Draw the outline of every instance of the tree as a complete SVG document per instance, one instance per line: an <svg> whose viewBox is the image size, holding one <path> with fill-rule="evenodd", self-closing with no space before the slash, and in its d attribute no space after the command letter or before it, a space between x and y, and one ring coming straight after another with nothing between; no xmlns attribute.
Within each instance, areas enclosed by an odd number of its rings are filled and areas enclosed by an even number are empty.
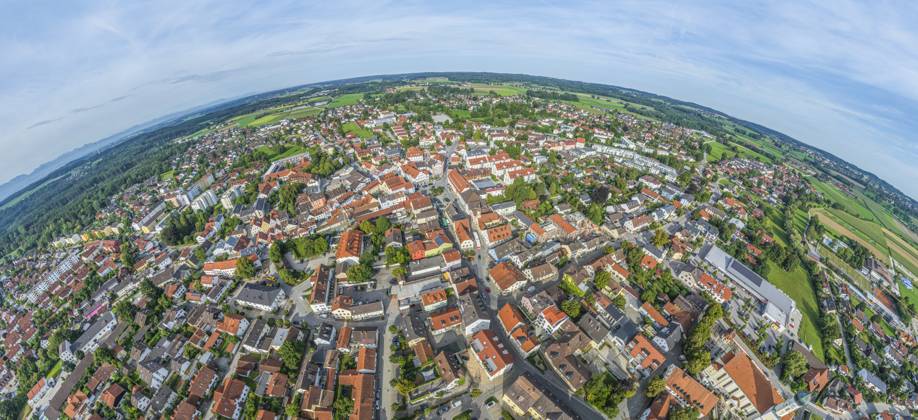
<svg viewBox="0 0 918 420"><path fill-rule="evenodd" d="M202 247L199 247L195 248L194 253L195 258L199 261L204 261L206 258L206 252L204 248Z"/></svg>
<svg viewBox="0 0 918 420"><path fill-rule="evenodd" d="M20 414L27 401L26 396L23 392L22 394L18 394L14 397L0 400L0 420L18 420Z"/></svg>
<svg viewBox="0 0 918 420"><path fill-rule="evenodd" d="M281 241L274 241L269 249L269 259L276 265L281 265L284 251L283 252Z"/></svg>
<svg viewBox="0 0 918 420"><path fill-rule="evenodd" d="M120 322L125 322L133 318L134 313L135 309L131 303L127 300L122 300L115 304L112 310Z"/></svg>
<svg viewBox="0 0 918 420"><path fill-rule="evenodd" d="M582 396L587 402L610 418L614 418L618 416L618 408L628 395L634 393L633 388L626 385L616 379L610 372L607 371L599 375L595 375L582 387L576 393Z"/></svg>
<svg viewBox="0 0 918 420"><path fill-rule="evenodd" d="M562 302L561 309L571 318L575 318L579 317L581 310L582 305L580 301L575 299L569 299Z"/></svg>
<svg viewBox="0 0 918 420"><path fill-rule="evenodd" d="M587 210L587 216L590 220L592 222L597 225L601 225L603 220L604 212L603 208L599 205L595 203L591 203Z"/></svg>
<svg viewBox="0 0 918 420"><path fill-rule="evenodd" d="M132 269L135 262L134 252L133 248L128 241L123 241L120 246L120 257L122 265L130 270Z"/></svg>
<svg viewBox="0 0 918 420"><path fill-rule="evenodd" d="M243 279L248 279L254 277L255 273L255 268L253 262L247 257L242 257L237 260L237 263L235 273L236 277Z"/></svg>
<svg viewBox="0 0 918 420"><path fill-rule="evenodd" d="M702 371L710 364L711 358L710 352L705 349L704 345L710 337L711 329L716 321L723 316L723 310L721 306L717 305L710 305L704 314L692 330L685 343L684 352L687 360L686 367L686 371L693 375L697 375Z"/></svg>
<svg viewBox="0 0 918 420"><path fill-rule="evenodd" d="M791 381L803 375L808 369L808 365L806 359L800 352L792 351L787 351L782 358L783 366L782 375L782 380L787 381Z"/></svg>
<svg viewBox="0 0 918 420"><path fill-rule="evenodd" d="M369 220L365 220L359 225L359 229L364 233L368 235L369 235L375 232L375 227Z"/></svg>
<svg viewBox="0 0 918 420"><path fill-rule="evenodd" d="M658 248L663 248L669 241L669 237L662 228L658 228L654 233L652 240L653 244Z"/></svg>
<svg viewBox="0 0 918 420"><path fill-rule="evenodd" d="M707 350L698 350L687 359L686 366L686 371L692 375L697 375L710 365L711 359L710 352Z"/></svg>
<svg viewBox="0 0 918 420"><path fill-rule="evenodd" d="M400 265L402 266L407 265L410 260L410 255L407 249L403 247L392 246L385 249L386 264L390 266L396 265Z"/></svg>
<svg viewBox="0 0 918 420"><path fill-rule="evenodd" d="M291 371L295 371L299 366L303 353L302 344L288 339L278 350L278 354L286 368Z"/></svg>
<svg viewBox="0 0 918 420"><path fill-rule="evenodd" d="M594 280L594 284L597 289L602 289L606 288L609 284L611 282L612 278L610 273L604 270L601 270L595 273Z"/></svg>
<svg viewBox="0 0 918 420"><path fill-rule="evenodd" d="M700 413L698 409L692 406L685 407L681 407L675 408L670 412L668 416L668 420L698 420Z"/></svg>
<svg viewBox="0 0 918 420"><path fill-rule="evenodd" d="M375 220L375 231L379 234L383 234L391 227L391 223L388 218L384 217L380 217Z"/></svg>
<svg viewBox="0 0 918 420"><path fill-rule="evenodd" d="M646 393L647 398L654 398L665 390L666 386L666 381L662 377L658 376L650 381L647 386Z"/></svg>
<svg viewBox="0 0 918 420"><path fill-rule="evenodd" d="M410 380L406 378L401 377L393 379L393 385L396 390L402 395L407 396L415 389L416 385Z"/></svg>
<svg viewBox="0 0 918 420"><path fill-rule="evenodd" d="M373 270L369 265L360 263L352 266L346 272L348 282L353 283L364 283L368 281L372 278L373 274Z"/></svg>
<svg viewBox="0 0 918 420"><path fill-rule="evenodd" d="M140 289L143 296L149 301L157 301L163 290L157 287L148 279L144 279L140 285Z"/></svg>
<svg viewBox="0 0 918 420"><path fill-rule="evenodd" d="M354 399L339 394L335 400L333 407L334 419L339 420L348 419L353 411L354 405Z"/></svg>

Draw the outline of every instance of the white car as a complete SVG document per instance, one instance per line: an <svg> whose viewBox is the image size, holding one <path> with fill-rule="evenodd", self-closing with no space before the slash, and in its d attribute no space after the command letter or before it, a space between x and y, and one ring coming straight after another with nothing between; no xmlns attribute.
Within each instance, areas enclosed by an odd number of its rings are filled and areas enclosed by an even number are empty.
<svg viewBox="0 0 918 420"><path fill-rule="evenodd" d="M452 407L457 408L461 406L462 405L462 401L460 400L456 400L452 402Z"/></svg>

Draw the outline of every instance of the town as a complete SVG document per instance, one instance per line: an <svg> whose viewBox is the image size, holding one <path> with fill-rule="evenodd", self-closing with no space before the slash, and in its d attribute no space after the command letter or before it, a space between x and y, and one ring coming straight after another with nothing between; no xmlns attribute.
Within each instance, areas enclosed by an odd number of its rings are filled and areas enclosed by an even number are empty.
<svg viewBox="0 0 918 420"><path fill-rule="evenodd" d="M805 153L754 141L737 127L738 139L651 118L640 107L586 94L518 84L407 82L365 94L326 89L297 106L256 112L217 122L204 132L171 140L182 152L166 163L167 172L121 188L90 223L14 259L2 268L0 394L12 418L63 419L399 419L406 418L482 419L907 418L918 406L918 345L910 294L915 277L907 257L883 259L837 224L839 187L805 163Z"/></svg>

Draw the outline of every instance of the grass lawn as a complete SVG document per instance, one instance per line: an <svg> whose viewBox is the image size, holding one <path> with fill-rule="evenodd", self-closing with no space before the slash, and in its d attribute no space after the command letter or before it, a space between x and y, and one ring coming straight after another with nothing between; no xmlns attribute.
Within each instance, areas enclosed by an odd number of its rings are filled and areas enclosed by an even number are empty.
<svg viewBox="0 0 918 420"><path fill-rule="evenodd" d="M272 160L276 160L285 158L293 156L302 153L306 152L306 149L302 146L298 145L294 145L286 150L286 151L275 156Z"/></svg>
<svg viewBox="0 0 918 420"><path fill-rule="evenodd" d="M890 326L886 320L881 317L880 324L881 329L889 336L894 337L896 336L895 330ZM865 309L864 314L869 318L873 318L876 313L869 307ZM867 331L864 332L867 333Z"/></svg>
<svg viewBox="0 0 918 420"><path fill-rule="evenodd" d="M360 127L354 122L349 122L345 124L342 127L345 133L352 133L363 139L369 138L373 136L373 132L365 128Z"/></svg>
<svg viewBox="0 0 918 420"><path fill-rule="evenodd" d="M822 343L822 337L818 328L819 310L815 291L804 269L799 266L789 272L783 270L781 266L769 261L769 267L768 280L794 300L802 315L802 319L798 334L802 341L811 346L815 355L824 361L824 351Z"/></svg>
<svg viewBox="0 0 918 420"><path fill-rule="evenodd" d="M766 217L763 226L770 231L776 242L783 246L787 246L790 241L790 239L787 234L784 230L782 225L777 222L772 218Z"/></svg>
<svg viewBox="0 0 918 420"><path fill-rule="evenodd" d="M270 161L273 161L296 155L307 151L302 145L288 144L287 145L274 147L263 145L256 148L256 150L261 151L268 155Z"/></svg>
<svg viewBox="0 0 918 420"><path fill-rule="evenodd" d="M744 144L748 145L752 145L768 153L777 158L783 158L786 154L774 144L770 141L766 140L757 140L737 132L736 134L740 141Z"/></svg>
<svg viewBox="0 0 918 420"><path fill-rule="evenodd" d="M756 160L768 163L772 163L773 161L770 157L766 156L746 147L739 143L734 143L737 147L737 155L741 157L749 159Z"/></svg>
<svg viewBox="0 0 918 420"><path fill-rule="evenodd" d="M467 120L471 118L471 114L469 110L455 109L450 109L445 113L456 121L462 121Z"/></svg>
<svg viewBox="0 0 918 420"><path fill-rule="evenodd" d="M164 181L175 178L175 171L176 170L172 169L160 175L160 179Z"/></svg>
<svg viewBox="0 0 918 420"><path fill-rule="evenodd" d="M899 292L901 297L905 299L908 303L913 304L918 308L918 285L913 283L911 289L907 288L901 281L898 281Z"/></svg>
<svg viewBox="0 0 918 420"><path fill-rule="evenodd" d="M250 113L252 114L247 114L235 117L232 119L236 122L238 126L243 127L247 127L262 114L260 113Z"/></svg>
<svg viewBox="0 0 918 420"><path fill-rule="evenodd" d="M30 417L30 415L32 411L31 407L27 404L22 408L22 409L19 416L19 419L23 420L31 418Z"/></svg>
<svg viewBox="0 0 918 420"><path fill-rule="evenodd" d="M572 92L565 92L574 94L578 97L577 101L562 100L560 101L592 113L600 113L606 111L615 111L625 113L640 119L651 121L655 121L653 118L631 111L635 109L641 109L648 110L651 108L628 102L615 98ZM625 108L628 104L628 109Z"/></svg>
<svg viewBox="0 0 918 420"><path fill-rule="evenodd" d="M724 153L727 149L725 145L719 142L713 141L705 142L705 146L710 145L711 151L707 155L707 161L712 162L719 161L722 157Z"/></svg>
<svg viewBox="0 0 918 420"><path fill-rule="evenodd" d="M57 377L61 372L62 368L62 362L63 361L59 360L58 361L49 371L46 375L48 379Z"/></svg>

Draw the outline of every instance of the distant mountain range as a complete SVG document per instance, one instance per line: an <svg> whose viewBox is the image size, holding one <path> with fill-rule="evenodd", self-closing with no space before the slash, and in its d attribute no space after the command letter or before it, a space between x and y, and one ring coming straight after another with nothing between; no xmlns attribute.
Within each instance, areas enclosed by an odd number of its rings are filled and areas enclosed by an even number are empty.
<svg viewBox="0 0 918 420"><path fill-rule="evenodd" d="M126 130L94 142L83 145L62 154L56 158L37 167L31 173L18 175L0 186L0 204L16 193L44 180L49 174L73 161L92 154L100 152L125 140L136 134L149 131L207 109L216 105L234 99L220 99L197 107L163 116L144 123L136 125Z"/></svg>

